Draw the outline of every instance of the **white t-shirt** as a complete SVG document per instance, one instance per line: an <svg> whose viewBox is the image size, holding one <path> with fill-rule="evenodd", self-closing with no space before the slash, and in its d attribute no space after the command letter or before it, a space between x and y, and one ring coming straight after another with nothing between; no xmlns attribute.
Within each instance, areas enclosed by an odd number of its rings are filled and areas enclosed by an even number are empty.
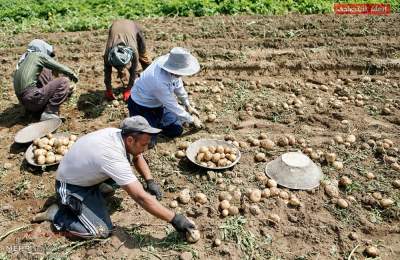
<svg viewBox="0 0 400 260"><path fill-rule="evenodd" d="M106 128L91 133L79 138L76 142L70 149L61 161L57 171L56 179L70 184L87 187L98 184L111 177L119 186L126 185L138 179L133 173L132 169L128 160L120 129L114 128Z"/></svg>

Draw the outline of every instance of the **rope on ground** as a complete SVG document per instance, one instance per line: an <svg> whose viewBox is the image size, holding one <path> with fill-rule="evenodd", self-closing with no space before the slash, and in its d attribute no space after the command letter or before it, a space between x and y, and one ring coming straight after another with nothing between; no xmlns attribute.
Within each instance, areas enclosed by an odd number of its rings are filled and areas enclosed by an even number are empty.
<svg viewBox="0 0 400 260"><path fill-rule="evenodd" d="M12 234L19 231L27 228L31 226L31 224L26 224L28 225L21 226L19 227L8 231L1 236L0 237L0 241L1 241L5 238L11 234Z"/></svg>

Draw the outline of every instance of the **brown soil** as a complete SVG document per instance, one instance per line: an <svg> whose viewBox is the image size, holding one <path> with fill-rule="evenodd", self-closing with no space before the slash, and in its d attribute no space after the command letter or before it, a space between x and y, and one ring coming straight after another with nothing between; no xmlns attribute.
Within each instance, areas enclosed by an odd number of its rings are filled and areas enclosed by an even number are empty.
<svg viewBox="0 0 400 260"><path fill-rule="evenodd" d="M171 227L149 215L120 190L110 201L115 232L111 238L105 241L75 242L53 234L48 223L33 225L8 236L0 242L0 259L9 258L33 259L68 256L74 259L90 258L95 259L174 259L187 250L200 259L346 259L354 248L353 259L364 259L363 250L369 245L377 245L382 259L400 259L400 193L392 185L392 181L400 178L399 173L391 168L387 156L399 161L400 105L400 38L398 27L400 16L396 14L385 17L317 15L303 16L294 15L277 17L249 16L151 19L140 21L145 31L148 48L154 57L166 53L173 46L189 47L201 62L202 70L196 76L185 79L193 100L202 111L202 119L206 118L205 105L212 102L219 119L215 122L206 124L206 129L196 133L190 133L177 140L161 140L156 148L145 154L153 173L165 192L162 202L167 207L183 188L205 192L210 202L203 207L194 204L180 205L181 212L192 216L202 233L202 239L194 245L187 245L171 233ZM54 192L54 176L56 168L36 169L29 167L23 159L26 146L13 145L13 138L16 132L34 120L31 116L25 114L13 92L11 75L17 60L31 39L44 38L56 46L59 61L79 71L80 80L77 93L61 108L68 121L57 131L67 131L81 135L104 127L115 126L128 114L125 105L114 106L103 100L103 54L107 32L101 30L75 33L27 33L3 37L0 53L1 65L1 86L0 151L1 165L11 169L0 168L0 236L9 230L24 226ZM227 219L221 218L217 208L218 186L215 181L202 177L214 174L195 167L185 160L177 160L172 156L180 139L192 141L202 137L222 138L226 134L234 135L239 142L266 132L275 142L282 134L292 134L298 139L304 138L308 147L325 152L334 151L344 163L344 170L338 171L322 162L324 181L336 182L343 174L353 180L352 186L340 190L340 197L354 196L355 200L347 209L338 209L324 193L322 186L312 191L289 191L300 199L302 207L292 209L280 198L267 198L258 204L262 211L261 215L255 216L245 210L241 213L246 221L244 233L239 233L239 238L248 240L241 244L234 239L222 237L223 226ZM249 188L263 188L264 184L255 174L263 172L266 163L255 163L253 157L262 147L242 148L242 160L232 171L220 172L225 185L236 183L243 192ZM394 206L383 209L376 204L368 205L368 196L377 191L394 201ZM395 144L382 155L377 147L363 149L361 145L371 139L378 141L386 138L391 139ZM328 142L336 135L346 136L353 133L358 140L349 147ZM304 149L297 144L291 147L277 147L266 154L268 162L287 150ZM352 101L343 102L341 109L332 104L345 96L349 99L361 95L363 104ZM224 85L220 104L210 89L220 83ZM261 105L262 112L245 113L246 104ZM282 220L278 223L268 221L268 213L278 214ZM289 103L295 98L305 98L299 109ZM213 247L214 238L222 238L221 247ZM348 236L350 232L356 232L360 238L351 241ZM373 172L376 177L373 181L366 178L366 172ZM386 105L390 107L390 114L381 113ZM249 201L244 199L241 206L245 208ZM323 104L318 109L317 101Z"/></svg>

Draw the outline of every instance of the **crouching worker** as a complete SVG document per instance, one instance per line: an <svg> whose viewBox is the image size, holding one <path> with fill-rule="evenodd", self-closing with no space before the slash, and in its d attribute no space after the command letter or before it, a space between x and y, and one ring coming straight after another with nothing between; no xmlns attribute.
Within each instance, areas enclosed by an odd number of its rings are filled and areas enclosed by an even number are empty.
<svg viewBox="0 0 400 260"><path fill-rule="evenodd" d="M112 79L112 67L118 70L118 78L122 79L124 76L123 70L129 67L129 75L128 88L124 89L123 96L124 101L128 100L130 93L130 88L133 84L136 77L136 72L139 61L144 71L150 65L151 61L146 50L145 40L142 32L139 26L131 20L118 20L113 22L109 30L109 34L104 55L104 83L106 87L106 93L105 95L108 100L114 100L115 98L112 89L111 81Z"/></svg>
<svg viewBox="0 0 400 260"><path fill-rule="evenodd" d="M42 40L36 39L29 43L27 50L21 57L18 63L14 76L14 90L20 102L28 112L41 113L41 121L54 118L58 118L60 105L66 100L73 90L69 84L69 79L75 82L79 81L77 75L69 68L60 64L53 59L55 54L52 46ZM59 73L65 74L68 78L64 77L53 78L53 71Z"/></svg>
<svg viewBox="0 0 400 260"><path fill-rule="evenodd" d="M197 59L193 56L184 48L176 47L171 50L169 54L162 56L155 60L141 75L135 82L131 92L131 96L128 102L128 107L130 116L139 115L145 117L151 126L162 129L162 135L173 138L181 135L183 131L182 123L187 123L193 125L197 128L201 128L202 124L198 117L199 115L198 111L192 107L189 101L187 93L183 85L182 76L188 76L197 73L200 69ZM178 100L183 105L179 105Z"/></svg>
<svg viewBox="0 0 400 260"><path fill-rule="evenodd" d="M143 117L136 116L125 119L121 125L121 129L113 128L106 128L86 135L78 139L61 161L57 171L56 180L56 192L58 199L58 205L53 204L46 211L35 216L32 222L38 222L46 220L52 221L56 229L81 238L104 237L109 236L112 230L112 223L106 205L104 197L104 182L110 178L119 185L142 207L154 216L170 223L180 232L185 232L195 227L184 215L175 214L160 204L156 199L161 199L162 194L159 186L153 179L148 166L142 154L147 148L152 136L160 132L162 130L151 127ZM127 154L132 155L135 168L140 175L147 181L147 193L132 171Z"/></svg>

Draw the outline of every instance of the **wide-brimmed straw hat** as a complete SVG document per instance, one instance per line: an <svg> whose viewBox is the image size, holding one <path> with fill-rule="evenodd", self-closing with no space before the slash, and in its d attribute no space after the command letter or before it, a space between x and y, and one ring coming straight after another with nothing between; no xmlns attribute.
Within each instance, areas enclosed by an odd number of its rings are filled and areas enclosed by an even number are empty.
<svg viewBox="0 0 400 260"><path fill-rule="evenodd" d="M289 152L280 156L276 159L270 162L266 166L265 171L267 175L272 179L276 181L280 185L292 189L302 189L307 190L315 188L319 186L322 176L322 172L320 168L308 157L304 154L300 152Z"/></svg>
<svg viewBox="0 0 400 260"><path fill-rule="evenodd" d="M165 70L171 73L182 76L187 76L192 75L196 73L200 70L200 66L197 59L192 55L190 53L187 49L180 47L174 47L169 54L164 55L159 58L158 61L161 67Z"/></svg>

